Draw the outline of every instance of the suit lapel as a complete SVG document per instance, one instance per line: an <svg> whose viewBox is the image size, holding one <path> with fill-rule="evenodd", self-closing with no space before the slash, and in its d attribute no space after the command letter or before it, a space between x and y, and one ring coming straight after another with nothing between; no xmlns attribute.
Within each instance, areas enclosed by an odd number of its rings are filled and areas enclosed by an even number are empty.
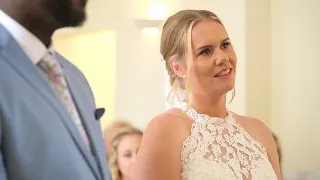
<svg viewBox="0 0 320 180"><path fill-rule="evenodd" d="M61 65L62 64L68 85L78 110L80 116L82 120L90 140L91 148L92 152L96 158L99 168L101 175L105 176L102 169L107 167L106 161L102 159L106 159L106 155L105 151L100 151L105 149L102 136L100 127L99 122L95 119L94 110L90 106L86 100L87 99L85 91L88 87L84 85L82 80L81 82L75 74L69 73L74 71L68 69L70 66L62 56L58 56L60 60ZM65 61L61 61L62 58ZM106 177L101 177L103 179Z"/></svg>
<svg viewBox="0 0 320 180"><path fill-rule="evenodd" d="M0 24L0 39L1 41L0 48L3 47L2 53L5 59L25 81L27 81L30 86L52 106L53 110L55 110L60 117L59 119L62 121L71 136L83 155L85 159L98 179L99 175L98 169L94 159L88 150L76 126L73 122L65 107L61 102L51 86L48 81L40 72L37 68L27 56L18 44L6 30Z"/></svg>

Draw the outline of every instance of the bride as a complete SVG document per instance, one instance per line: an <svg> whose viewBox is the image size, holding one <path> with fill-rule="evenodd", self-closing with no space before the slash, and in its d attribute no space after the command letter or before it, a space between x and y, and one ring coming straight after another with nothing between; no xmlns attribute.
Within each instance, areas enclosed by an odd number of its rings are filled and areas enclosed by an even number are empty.
<svg viewBox="0 0 320 180"><path fill-rule="evenodd" d="M157 116L149 123L144 135L133 172L135 180L255 180L272 180L281 179L277 150L271 132L266 125L256 119L235 114L226 108L226 94L234 88L236 73L237 58L223 23L214 13L204 10L184 10L173 15L166 21L161 38L161 53L165 61L173 89L180 88L186 88L187 98L177 106Z"/></svg>

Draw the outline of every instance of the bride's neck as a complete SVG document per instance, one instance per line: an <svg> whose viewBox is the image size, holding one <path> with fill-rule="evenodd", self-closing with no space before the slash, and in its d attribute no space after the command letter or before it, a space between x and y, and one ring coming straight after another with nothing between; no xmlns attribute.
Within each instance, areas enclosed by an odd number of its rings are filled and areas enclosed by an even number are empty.
<svg viewBox="0 0 320 180"><path fill-rule="evenodd" d="M192 96L191 94L191 103L188 98L186 101L199 113L202 114L206 114L212 117L219 117L223 118L226 117L227 113L226 104L226 95L215 98L216 99L206 97Z"/></svg>

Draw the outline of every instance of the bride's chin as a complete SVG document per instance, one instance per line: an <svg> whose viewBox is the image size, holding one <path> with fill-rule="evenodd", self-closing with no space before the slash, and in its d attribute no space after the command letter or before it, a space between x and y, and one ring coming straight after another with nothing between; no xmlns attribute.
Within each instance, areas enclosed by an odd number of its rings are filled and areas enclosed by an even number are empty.
<svg viewBox="0 0 320 180"><path fill-rule="evenodd" d="M216 89L216 88L211 91L210 95L214 97L221 96L223 96L230 92L234 89L234 85L228 85L230 86L221 87L218 89Z"/></svg>

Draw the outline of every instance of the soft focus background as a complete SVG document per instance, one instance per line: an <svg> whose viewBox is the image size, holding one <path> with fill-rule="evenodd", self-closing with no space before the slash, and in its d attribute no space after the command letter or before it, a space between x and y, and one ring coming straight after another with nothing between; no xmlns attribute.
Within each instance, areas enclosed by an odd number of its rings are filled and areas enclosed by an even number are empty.
<svg viewBox="0 0 320 180"><path fill-rule="evenodd" d="M149 121L155 116L170 107L166 102L166 95L170 89L169 82L166 75L164 63L159 52L159 40L161 32L161 26L166 18L179 10L186 9L206 9L215 12L223 21L233 42L238 58L238 70L236 86L236 96L230 107L232 111L260 119L267 124L274 133L279 137L283 152L283 166L286 179L314 179L320 179L320 154L320 109L320 73L318 69L320 65L320 0L314 0L174 0L124 0L120 1L102 0L89 0L88 9L88 20L81 29L63 29L55 34L55 48L80 68L88 79L95 95L97 106L106 108L106 112L101 122L103 130L109 124L118 118L127 120L139 128L144 129Z"/></svg>

